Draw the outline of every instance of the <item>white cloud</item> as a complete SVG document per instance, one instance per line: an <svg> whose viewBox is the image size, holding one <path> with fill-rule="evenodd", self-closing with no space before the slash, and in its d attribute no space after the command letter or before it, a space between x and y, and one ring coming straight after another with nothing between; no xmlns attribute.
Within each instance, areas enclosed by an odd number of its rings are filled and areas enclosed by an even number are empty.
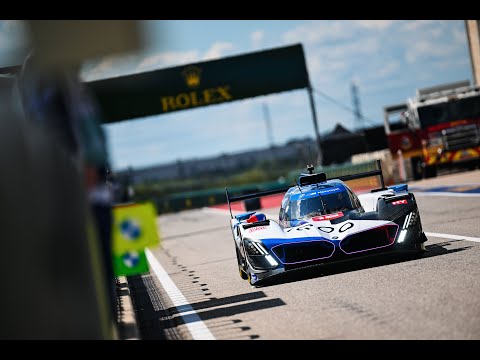
<svg viewBox="0 0 480 360"><path fill-rule="evenodd" d="M333 41L351 38L353 29L352 22L348 21L330 21L320 20L318 21L314 21L297 27L284 33L282 38L285 43L298 43L311 44L320 43L324 41Z"/></svg>
<svg viewBox="0 0 480 360"><path fill-rule="evenodd" d="M134 67L138 60L138 55L130 54L128 55L115 55L103 57L102 59L97 62L86 63L81 70L81 77L86 81L90 81L102 78L115 77L133 73L135 68Z"/></svg>
<svg viewBox="0 0 480 360"><path fill-rule="evenodd" d="M420 38L427 38L431 40L436 39L445 38L450 35L446 32L449 26L449 21L441 20L404 20L399 28L400 32L404 33L409 34L410 37L403 38L409 40L412 42L416 41ZM460 31L454 27L454 36L459 36L455 34Z"/></svg>
<svg viewBox="0 0 480 360"><path fill-rule="evenodd" d="M324 45L320 47L306 47L305 53L309 72L313 83L319 86L333 88L338 87L338 79L360 62L364 61L365 57L369 57L378 53L380 47L378 38L372 37L365 37L360 40L352 42L343 42L336 45Z"/></svg>
<svg viewBox="0 0 480 360"><path fill-rule="evenodd" d="M440 57L452 55L457 49L457 46L454 44L442 42L443 43L434 43L430 41L424 40L419 40L418 42L414 43L411 47L407 48L405 58L408 63L413 63L417 62L420 58L429 56L434 57Z"/></svg>
<svg viewBox="0 0 480 360"><path fill-rule="evenodd" d="M156 69L165 67L185 64L199 60L199 54L197 50L189 50L191 51L175 52L176 51L161 52L148 56L138 65L137 70L143 71Z"/></svg>
<svg viewBox="0 0 480 360"><path fill-rule="evenodd" d="M434 20L406 20L402 25L400 29L405 31L414 32L418 31L420 28L433 23L436 21Z"/></svg>
<svg viewBox="0 0 480 360"><path fill-rule="evenodd" d="M339 76L344 74L349 69L367 56L377 54L380 48L380 41L377 35L367 33L360 37L354 35L359 31L357 27L380 26L386 27L389 24L381 22L373 25L365 22L344 21L340 20L336 21L326 21L325 20L311 22L298 26L293 29L286 32L281 36L286 43L300 42L304 44L305 53L308 69L312 80L317 86L326 87L338 87L337 83Z"/></svg>
<svg viewBox="0 0 480 360"><path fill-rule="evenodd" d="M358 41L354 41L336 46L332 46L326 53L327 57L333 59L343 59L348 58L349 61L355 59L355 57L359 55L372 54L377 52L379 48L379 42L378 38L374 37L366 37Z"/></svg>
<svg viewBox="0 0 480 360"><path fill-rule="evenodd" d="M228 42L215 42L207 49L203 55L197 50L179 51L166 51L150 54L146 56L137 55L123 56L109 56L104 58L99 62L90 68L84 68L82 72L82 78L87 81L96 79L149 71L172 66L178 66L202 60L212 60L223 56L230 51L235 48L233 44Z"/></svg>
<svg viewBox="0 0 480 360"><path fill-rule="evenodd" d="M98 63L91 71L92 74L96 74L101 73L108 71L112 69L114 64L114 59L110 57L107 57Z"/></svg>
<svg viewBox="0 0 480 360"><path fill-rule="evenodd" d="M442 70L456 68L454 67L460 68L464 66L468 66L470 64L470 60L467 58L455 59L457 58L448 58L450 59L441 60L434 63L435 67Z"/></svg>
<svg viewBox="0 0 480 360"><path fill-rule="evenodd" d="M348 60L339 58L331 59L321 51L314 51L306 54L306 61L310 77L315 86L335 86L339 74L348 69Z"/></svg>
<svg viewBox="0 0 480 360"><path fill-rule="evenodd" d="M261 47L265 35L264 31L260 30L259 30L252 32L250 36L252 45L252 48L257 49Z"/></svg>
<svg viewBox="0 0 480 360"><path fill-rule="evenodd" d="M383 30L391 26L397 20L356 20L355 23L361 27L363 27L369 29L379 30Z"/></svg>
<svg viewBox="0 0 480 360"><path fill-rule="evenodd" d="M399 76L380 82L376 82L371 84L367 87L363 87L362 94L380 94L384 93L388 90L392 90L407 86L409 83L408 77L403 76Z"/></svg>
<svg viewBox="0 0 480 360"><path fill-rule="evenodd" d="M266 103L270 106L276 107L285 103L287 98L290 105L302 107L306 105L308 100L306 91L303 89L297 89L291 91L272 94L256 98L259 102Z"/></svg>
<svg viewBox="0 0 480 360"><path fill-rule="evenodd" d="M202 60L211 60L219 58L223 56L231 50L235 48L233 44L229 42L216 42L211 45L211 46L205 53L202 58L204 59Z"/></svg>
<svg viewBox="0 0 480 360"><path fill-rule="evenodd" d="M111 57L104 57L101 61L94 65L89 69L84 67L81 72L81 78L85 81L89 81L98 79L104 77L106 77L106 73L110 72L114 67L113 63L115 63Z"/></svg>
<svg viewBox="0 0 480 360"><path fill-rule="evenodd" d="M234 44L227 42L215 42L205 52L202 57L198 50L180 51L175 51L159 52L151 55L143 59L136 69L140 71L144 71L173 66L177 66L199 61L202 60L212 60L223 56L231 50L234 49Z"/></svg>
<svg viewBox="0 0 480 360"><path fill-rule="evenodd" d="M370 30L385 30L398 22L398 20L337 20L333 21L329 20L319 20L317 21L313 21L303 25L298 26L291 30L290 30L283 34L282 38L285 43L294 43L301 42L305 44L328 43L334 43L338 41L351 39L353 37L358 34L359 28L369 31Z"/></svg>
<svg viewBox="0 0 480 360"><path fill-rule="evenodd" d="M379 78L384 78L389 77L389 76L394 74L400 67L400 63L397 61L392 61L388 63L387 63L381 68L377 70L376 77Z"/></svg>

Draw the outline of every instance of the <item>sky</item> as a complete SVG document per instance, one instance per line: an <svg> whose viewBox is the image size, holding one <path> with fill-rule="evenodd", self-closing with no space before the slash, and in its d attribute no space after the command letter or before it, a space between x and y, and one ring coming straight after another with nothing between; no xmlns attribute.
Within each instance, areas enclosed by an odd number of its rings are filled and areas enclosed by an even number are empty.
<svg viewBox="0 0 480 360"><path fill-rule="evenodd" d="M325 135L339 124L351 130L359 128L353 114L344 107L352 108L351 85L353 81L357 85L361 110L367 127L383 124L383 107L402 102L415 94L415 89L460 80L473 80L464 24L462 20L209 20L140 21L146 47L139 53L91 60L83 65L81 75L85 81L158 69L300 43L303 44L309 75L313 88L318 90L314 96L320 134ZM108 139L113 169L140 168L187 159L207 157L268 147L270 143L264 118L263 104L267 104L271 119L274 145L281 145L292 139L315 137L313 122L307 92L301 89L217 105L131 120L104 126ZM22 53L21 43L26 33L20 20L0 21L0 66L16 65ZM329 99L319 93L328 95Z"/></svg>

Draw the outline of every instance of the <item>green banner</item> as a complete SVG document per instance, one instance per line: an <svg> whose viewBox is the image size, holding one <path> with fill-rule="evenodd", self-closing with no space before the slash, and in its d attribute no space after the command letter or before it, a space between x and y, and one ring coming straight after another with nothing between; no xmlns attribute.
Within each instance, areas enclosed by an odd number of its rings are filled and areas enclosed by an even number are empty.
<svg viewBox="0 0 480 360"><path fill-rule="evenodd" d="M115 276L126 276L143 274L149 272L149 268L146 256L143 250L131 250L123 253L118 254L114 254L113 262L114 266L114 270Z"/></svg>
<svg viewBox="0 0 480 360"><path fill-rule="evenodd" d="M211 105L300 88L306 88L309 84L308 76L302 44L289 46L197 63L137 74L87 82L87 85L96 97L104 115L104 123L109 123Z"/></svg>

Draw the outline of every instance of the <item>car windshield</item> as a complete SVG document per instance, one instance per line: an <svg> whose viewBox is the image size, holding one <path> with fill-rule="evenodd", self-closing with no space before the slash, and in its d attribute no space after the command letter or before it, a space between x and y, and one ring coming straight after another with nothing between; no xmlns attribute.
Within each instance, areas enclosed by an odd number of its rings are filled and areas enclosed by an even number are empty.
<svg viewBox="0 0 480 360"><path fill-rule="evenodd" d="M301 219L307 217L329 214L343 211L352 210L353 208L350 197L346 191L340 192L307 198L295 200L291 201L291 219Z"/></svg>

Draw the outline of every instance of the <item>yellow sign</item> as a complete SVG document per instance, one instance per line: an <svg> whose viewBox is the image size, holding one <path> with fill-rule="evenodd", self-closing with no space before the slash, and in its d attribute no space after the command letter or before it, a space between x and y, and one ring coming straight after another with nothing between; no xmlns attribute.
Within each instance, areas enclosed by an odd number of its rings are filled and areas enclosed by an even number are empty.
<svg viewBox="0 0 480 360"><path fill-rule="evenodd" d="M187 86L193 88L198 87L200 84L200 76L201 70L199 67L195 66L188 66L182 71L182 75L184 76Z"/></svg>
<svg viewBox="0 0 480 360"><path fill-rule="evenodd" d="M116 254L122 254L128 251L135 250L143 250L145 247L159 245L159 239L156 221L156 212L152 203L144 203L140 204L132 203L134 204L117 205L113 207L113 215L114 219L113 232L113 252Z"/></svg>
<svg viewBox="0 0 480 360"><path fill-rule="evenodd" d="M218 103L234 99L230 93L230 87L226 85L213 88L208 88L202 91L194 91L182 93L175 96L167 96L161 97L162 111L165 112L179 110L194 107Z"/></svg>
<svg viewBox="0 0 480 360"><path fill-rule="evenodd" d="M195 90L188 92L182 92L172 96L162 96L160 99L163 112L173 111L219 103L226 101L231 101L233 97L230 92L230 86L225 85L199 90ZM181 72L187 86L192 89L196 89L200 86L202 69L197 66L190 65L184 68Z"/></svg>

